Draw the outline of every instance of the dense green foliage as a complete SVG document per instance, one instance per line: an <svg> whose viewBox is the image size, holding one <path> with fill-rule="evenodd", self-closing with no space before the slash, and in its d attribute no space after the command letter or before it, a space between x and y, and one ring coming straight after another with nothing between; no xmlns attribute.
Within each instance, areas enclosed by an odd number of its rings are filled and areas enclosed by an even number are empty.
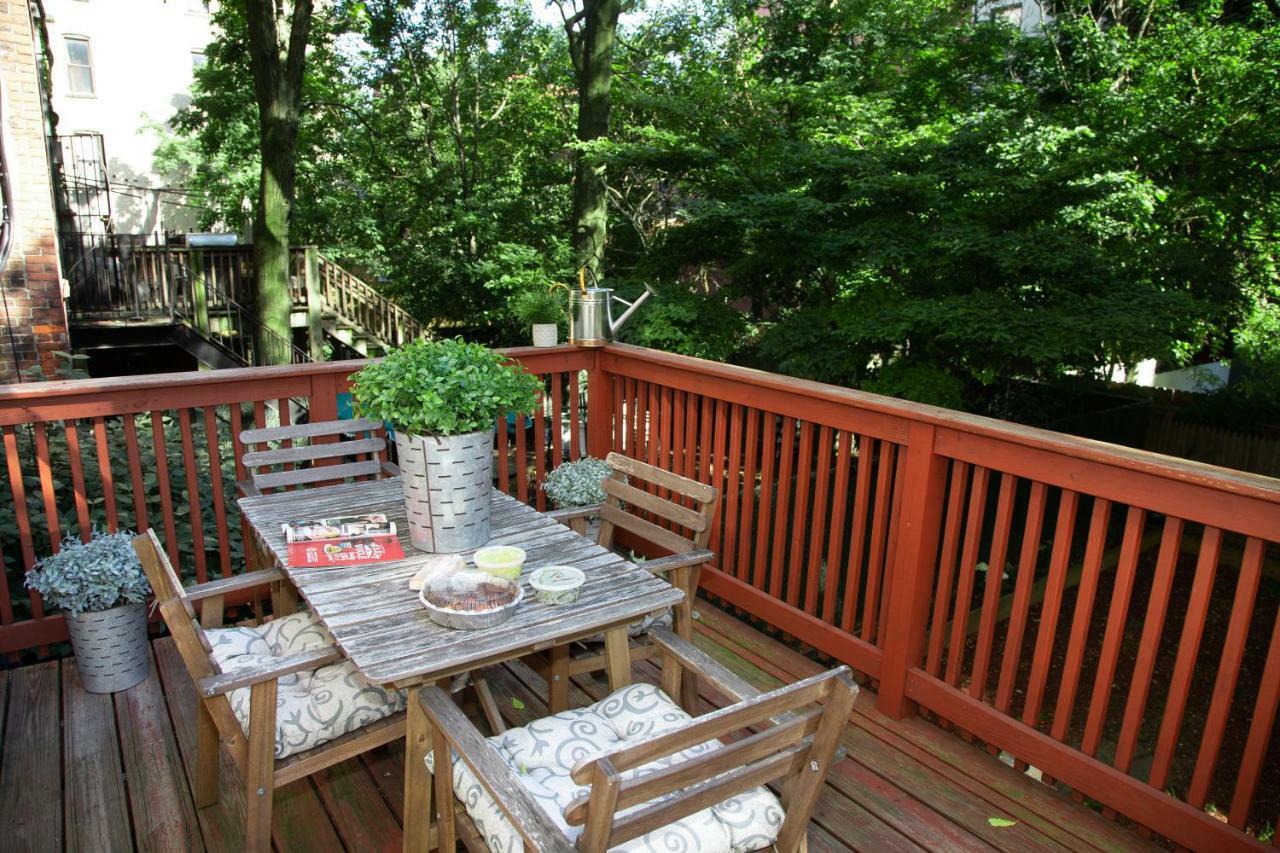
<svg viewBox="0 0 1280 853"><path fill-rule="evenodd" d="M691 0L658 6L623 28L615 57L610 138L576 148L608 168L612 209L605 279L625 292L647 281L660 291L624 332L635 342L951 405L993 411L994 391L1014 379L1104 378L1147 357L1170 367L1214 356L1234 358L1250 384L1231 393L1279 405L1280 311L1280 17L1266 1L1056 3L1046 27L1029 35L1003 21L975 21L972 7L939 0L794 0L766 7L740 0ZM573 275L568 251L575 92L565 33L539 23L515 0L371 0L329 8L317 26L301 140L296 233L355 264L424 319L442 326L490 327L494 342L522 340L509 297ZM170 156L200 164L193 180L209 193L215 216L235 223L250 191L243 179L247 113L235 86L246 74L232 23L214 48Z"/></svg>
<svg viewBox="0 0 1280 853"><path fill-rule="evenodd" d="M26 586L40 594L46 604L74 614L107 610L121 605L145 601L151 590L132 545L133 534L126 531L111 533L95 530L87 542L70 535L63 541L58 551L38 561L25 578Z"/></svg>
<svg viewBox="0 0 1280 853"><path fill-rule="evenodd" d="M539 378L508 362L502 354L482 345L451 338L435 341L420 339L391 352L379 361L371 362L351 377L356 414L388 422L398 430L415 435L459 435L493 427L499 417L511 412L528 413L538 405L542 388Z"/></svg>

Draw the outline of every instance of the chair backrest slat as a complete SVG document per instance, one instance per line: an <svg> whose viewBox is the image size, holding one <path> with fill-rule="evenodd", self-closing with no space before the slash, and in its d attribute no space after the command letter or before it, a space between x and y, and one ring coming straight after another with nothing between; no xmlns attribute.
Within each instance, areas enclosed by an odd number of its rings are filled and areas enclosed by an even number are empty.
<svg viewBox="0 0 1280 853"><path fill-rule="evenodd" d="M622 529L677 555L704 548L709 540L711 523L719 498L719 491L713 487L617 453L609 453L605 461L614 473L602 483L606 496L600 512L601 521L597 542L606 547L613 547L615 530ZM675 500L664 496L660 491L669 492ZM655 524L654 520L670 524Z"/></svg>
<svg viewBox="0 0 1280 853"><path fill-rule="evenodd" d="M377 477L384 473L394 472L394 467L385 462L387 451L385 431L381 422L365 418L248 429L239 434L245 450L240 462L249 470L250 477L245 489L250 485L259 492L325 482L338 482L351 478Z"/></svg>

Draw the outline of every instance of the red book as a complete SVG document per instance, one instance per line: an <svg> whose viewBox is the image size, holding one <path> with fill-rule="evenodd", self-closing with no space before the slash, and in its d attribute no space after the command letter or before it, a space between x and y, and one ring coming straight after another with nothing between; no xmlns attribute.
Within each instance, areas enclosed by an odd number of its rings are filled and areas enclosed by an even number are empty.
<svg viewBox="0 0 1280 853"><path fill-rule="evenodd" d="M361 565L403 559L404 552L397 538L393 535L319 541L296 541L288 544L289 567L306 568L318 568L349 565Z"/></svg>

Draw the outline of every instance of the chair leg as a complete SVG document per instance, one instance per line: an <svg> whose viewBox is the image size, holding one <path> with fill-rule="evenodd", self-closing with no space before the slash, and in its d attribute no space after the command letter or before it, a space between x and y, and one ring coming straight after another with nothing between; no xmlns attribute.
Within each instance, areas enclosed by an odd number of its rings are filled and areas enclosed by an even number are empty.
<svg viewBox="0 0 1280 853"><path fill-rule="evenodd" d="M415 690L410 690L407 717L403 817L404 815L403 848L404 853L427 853L431 847L431 826L434 815L432 809L432 780L425 763L425 756L432 748L432 727ZM445 773L449 772L447 763L439 769Z"/></svg>
<svg viewBox="0 0 1280 853"><path fill-rule="evenodd" d="M548 695L548 706L550 714L555 714L568 710L568 701L570 681L570 665L571 657L569 645L560 645L549 649L549 663L547 669Z"/></svg>
<svg viewBox="0 0 1280 853"><path fill-rule="evenodd" d="M694 595L696 595L696 588L691 568L686 567L672 570L671 575L671 583L685 592L685 598L673 607L673 623L674 633L680 638L688 642L693 643L693 623L692 616ZM685 711L693 716L697 713L697 678L695 673L687 673L680 681L680 697L671 697L677 700Z"/></svg>
<svg viewBox="0 0 1280 853"><path fill-rule="evenodd" d="M211 715L203 701L198 701L196 780L195 804L198 809L214 805L219 801L219 778L220 744L219 733Z"/></svg>
<svg viewBox="0 0 1280 853"><path fill-rule="evenodd" d="M246 830L244 849L250 853L268 853L271 848L271 839L277 682L271 680L252 685L250 699L250 721L248 733L248 757L245 769Z"/></svg>
<svg viewBox="0 0 1280 853"><path fill-rule="evenodd" d="M481 673L472 673L473 684L481 709L494 735L499 734L506 731L506 726L492 693L488 679Z"/></svg>
<svg viewBox="0 0 1280 853"><path fill-rule="evenodd" d="M455 818L455 802L452 781L452 774L447 763L440 768L445 772L434 773L434 792L438 808L437 829L438 850L442 853L454 853L456 847ZM451 757L451 748L442 730L434 729L432 736L433 749L438 761L440 756Z"/></svg>

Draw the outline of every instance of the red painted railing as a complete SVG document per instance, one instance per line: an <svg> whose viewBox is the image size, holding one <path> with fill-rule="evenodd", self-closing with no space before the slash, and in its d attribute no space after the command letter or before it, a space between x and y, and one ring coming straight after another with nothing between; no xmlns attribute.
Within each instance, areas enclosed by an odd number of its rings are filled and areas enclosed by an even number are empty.
<svg viewBox="0 0 1280 853"><path fill-rule="evenodd" d="M615 344L602 351L593 388L593 432L609 429L610 447L711 483L725 490L712 541L719 559L703 576L703 589L823 653L858 668L876 682L881 710L896 716L918 711L1008 754L1012 761L1184 846L1207 851L1262 846L1239 830L1274 825L1277 815L1253 809L1280 800L1280 739L1274 735L1280 688L1280 482L1006 423L764 373Z"/></svg>
<svg viewBox="0 0 1280 853"><path fill-rule="evenodd" d="M498 487L541 506L543 475L563 459L618 450L713 484L725 490L711 541L719 560L703 576L703 589L825 655L849 663L872 679L885 713L922 713L1113 812L1189 848L1221 850L1260 846L1242 830L1276 823L1280 791L1280 738L1274 737L1280 692L1279 485L1276 481L810 382L613 344L602 350L514 350L511 354L547 382L543 412L498 425ZM291 417L290 400L305 401L314 420L332 418L355 362L0 388L0 427L11 508L0 507L0 535L9 583L0 593L0 653L60 642L66 629L21 590L21 572L66 531L154 526L187 571L199 577L238 571L243 563L234 497L236 432L272 417Z"/></svg>

